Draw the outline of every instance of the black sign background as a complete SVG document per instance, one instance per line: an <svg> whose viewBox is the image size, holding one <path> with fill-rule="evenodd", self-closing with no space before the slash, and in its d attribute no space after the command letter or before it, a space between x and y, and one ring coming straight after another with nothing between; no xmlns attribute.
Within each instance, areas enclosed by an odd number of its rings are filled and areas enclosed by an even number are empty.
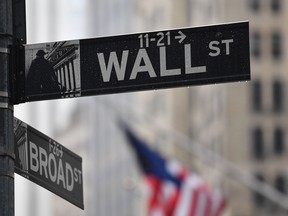
<svg viewBox="0 0 288 216"><path fill-rule="evenodd" d="M15 150L15 172L20 175L47 189L77 206L84 209L83 192L83 187L82 158L42 133L33 128L16 118L14 118ZM66 173L67 162L71 167L73 173L70 172ZM43 165L51 163L51 168ZM68 184L71 185L73 180L73 187L68 188ZM48 155L53 159L49 163ZM59 171L60 162L63 170ZM61 173L62 179L58 178ZM35 155L31 156L31 151ZM31 166L38 167L33 169L34 168Z"/></svg>
<svg viewBox="0 0 288 216"><path fill-rule="evenodd" d="M228 24L194 28L170 30L171 40L177 36L180 30L187 36L181 44L177 41L171 42L171 45L166 45L167 55L167 69L181 68L181 75L177 75L160 77L159 47L151 42L149 48L145 48L149 56L156 73L157 77L151 78L148 73L138 73L137 78L129 81L129 77L139 49L139 34L86 40L80 41L81 50L81 82L82 90L81 95L92 95L133 91L186 86L218 83L234 81L250 80L249 36L249 28L247 22L240 23ZM115 51L119 55L118 59L120 59L123 50L130 50L127 65L126 73L124 81L118 81L116 77L116 73L112 73L110 82L103 82L102 76L100 72L99 62L97 57L97 53L104 53L105 59L109 59L109 53ZM230 55L224 55L225 49L222 54L216 57L211 57L207 54L211 51L208 47L210 41L219 41L232 38L234 42L230 46ZM184 44L191 44L192 56L192 66L207 66L207 72L196 74L184 74L185 67L184 54ZM156 32L148 33L149 38L159 38ZM161 31L165 34L169 31Z"/></svg>
<svg viewBox="0 0 288 216"><path fill-rule="evenodd" d="M16 98L14 98L14 104L32 101L95 95L157 89L219 83L250 80L249 29L249 22L234 23L199 27L178 29L158 31L99 38L30 45L25 45L25 74L16 73L16 82L13 84L17 86ZM106 68L108 68L111 53L117 54L116 61L123 66L121 61L124 52L128 52L127 60L125 66L125 74L124 79L119 79L116 74L115 64L112 64L111 75L108 82L103 79L99 58L99 54L101 54ZM34 56L39 56L40 51L53 65L56 76L54 80L58 79L57 83L59 90L52 90L52 84L44 80L52 80L47 74L52 70L47 67L37 66L38 70L34 70L33 74L38 74L39 78L32 76L33 80L28 77L31 70ZM153 77L146 71L138 71L136 77L131 78L131 72L139 55L140 49L146 52L154 71ZM186 74L185 71L186 58L184 46L190 46L190 55L191 67L206 66L206 73L194 73ZM161 54L163 63L163 55L166 59L164 66L167 70L177 69L181 70L181 74L166 76L161 76L160 71L161 65L160 49L165 49L165 55ZM41 79L42 84L38 84L38 90L31 87ZM208 54L212 52L215 54L217 48L220 53L212 56ZM142 66L146 64L142 59L139 65ZM25 88L21 87L25 81ZM210 46L211 41L216 42Z"/></svg>

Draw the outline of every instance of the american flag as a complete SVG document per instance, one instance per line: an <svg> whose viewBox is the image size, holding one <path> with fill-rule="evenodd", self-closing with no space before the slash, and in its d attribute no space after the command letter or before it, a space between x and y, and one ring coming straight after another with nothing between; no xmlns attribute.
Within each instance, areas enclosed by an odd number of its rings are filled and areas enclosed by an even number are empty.
<svg viewBox="0 0 288 216"><path fill-rule="evenodd" d="M220 216L224 209L226 204L226 202L224 198L218 190L213 190L197 175L189 172L178 163L178 162L170 160L166 160L158 154L152 150L127 127L125 127L125 132L129 142L135 151L140 166L143 171L149 189L148 212L148 216Z"/></svg>

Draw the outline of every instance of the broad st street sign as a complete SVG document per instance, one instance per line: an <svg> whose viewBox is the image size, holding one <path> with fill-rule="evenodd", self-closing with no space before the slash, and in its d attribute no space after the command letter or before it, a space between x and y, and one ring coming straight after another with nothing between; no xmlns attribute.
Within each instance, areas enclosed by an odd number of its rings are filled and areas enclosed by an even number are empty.
<svg viewBox="0 0 288 216"><path fill-rule="evenodd" d="M15 81L17 88L13 104L42 100L95 95L176 87L250 80L249 36L249 27L248 22L241 22L227 24L169 30L99 38L29 45L25 45L22 52L17 52L24 65L16 70Z"/></svg>
<svg viewBox="0 0 288 216"><path fill-rule="evenodd" d="M72 152L52 139L33 128L16 118L14 118L15 156L15 172L24 177L56 194L84 210L83 197L83 189L82 166L82 158Z"/></svg>

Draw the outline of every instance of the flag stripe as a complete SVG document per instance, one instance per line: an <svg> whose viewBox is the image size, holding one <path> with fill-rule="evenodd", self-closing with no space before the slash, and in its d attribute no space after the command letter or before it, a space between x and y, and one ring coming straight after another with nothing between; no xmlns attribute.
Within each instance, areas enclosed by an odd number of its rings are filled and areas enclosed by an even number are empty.
<svg viewBox="0 0 288 216"><path fill-rule="evenodd" d="M189 172L178 163L171 160L166 160L148 147L144 142L139 139L127 128L125 128L126 135L137 156L140 165L146 177L146 182L150 189L148 205L148 216L220 216L227 203L218 190L211 190L199 176Z"/></svg>

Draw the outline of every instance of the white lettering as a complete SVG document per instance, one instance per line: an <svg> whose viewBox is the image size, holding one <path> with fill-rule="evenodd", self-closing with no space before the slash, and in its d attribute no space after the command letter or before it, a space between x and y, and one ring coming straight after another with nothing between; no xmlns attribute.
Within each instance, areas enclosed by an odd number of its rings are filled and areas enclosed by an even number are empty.
<svg viewBox="0 0 288 216"><path fill-rule="evenodd" d="M233 39L228 39L226 40L225 40L220 41L226 45L226 55L229 55L230 53L230 43L233 43Z"/></svg>
<svg viewBox="0 0 288 216"><path fill-rule="evenodd" d="M185 44L185 72L186 74L201 73L206 72L206 66L202 66L192 67L191 64L191 45L189 44Z"/></svg>
<svg viewBox="0 0 288 216"><path fill-rule="evenodd" d="M30 169L35 172L38 172L39 167L38 158L38 150L36 144L34 144L34 143L30 141L29 143L30 145Z"/></svg>
<svg viewBox="0 0 288 216"><path fill-rule="evenodd" d="M130 76L130 79L136 79L138 73L141 72L148 72L150 77L156 77L156 73L155 72L152 64L150 60L146 50L144 49L139 49L134 65ZM144 65L141 65L142 59L144 63Z"/></svg>
<svg viewBox="0 0 288 216"><path fill-rule="evenodd" d="M79 178L79 184L82 184L81 178L82 180L81 176L82 178L82 171L80 170L78 170Z"/></svg>
<svg viewBox="0 0 288 216"><path fill-rule="evenodd" d="M129 52L128 50L124 50L122 53L121 64L120 66L116 53L117 52L111 52L109 56L108 64L106 66L105 62L104 55L103 53L98 53L98 58L103 79L104 82L109 82L110 80L111 75L112 71L112 67L114 66L118 81L119 80L124 80L125 73L127 61L128 56Z"/></svg>
<svg viewBox="0 0 288 216"><path fill-rule="evenodd" d="M62 161L60 158L59 160L58 170L57 181L58 186L59 185L61 180L63 184L64 189L65 188L66 188L65 184L65 180Z"/></svg>
<svg viewBox="0 0 288 216"><path fill-rule="evenodd" d="M182 68L174 68L168 69L167 55L167 50L165 46L161 46L163 47L159 47L159 74L156 75L155 71L150 58L145 47L138 50L130 76L126 76L131 80L137 79L138 73L148 73L148 76L151 78L157 77L157 75L161 77L182 75ZM123 81L125 78L126 68L129 55L129 51L125 49L122 53L121 62L120 64L116 52L110 52L109 59L107 65L106 65L103 53L97 53L102 74L104 82L109 82L114 67L115 69L118 81ZM184 62L185 66L184 70L185 74L190 74L203 73L207 72L207 67L203 65L197 66L192 66L192 53L191 44L184 44ZM213 57L220 55L221 53L220 45L222 44L224 50L226 47L226 55L230 55L230 45L233 41L233 39L227 39L229 40L215 41L210 41L209 46L210 50L209 55ZM76 176L78 177L78 175L74 174Z"/></svg>
<svg viewBox="0 0 288 216"><path fill-rule="evenodd" d="M79 180L79 184L83 184L81 182L81 174L82 174L81 170L79 170L76 168L74 168L74 178L75 182L78 182Z"/></svg>
<svg viewBox="0 0 288 216"><path fill-rule="evenodd" d="M45 176L47 178L48 178L47 169L47 165L48 161L47 158L47 154L45 150L46 149L44 149L40 147L39 148L39 153L40 161L39 159L40 163L39 161L40 168L39 166L40 170L40 175L44 175L42 174L42 170L44 170Z"/></svg>
<svg viewBox="0 0 288 216"><path fill-rule="evenodd" d="M79 184L83 184L81 182L81 174L82 174L81 170L79 170L76 168L74 168L74 178L75 182L79 182Z"/></svg>
<svg viewBox="0 0 288 216"><path fill-rule="evenodd" d="M166 47L160 47L160 76L170 76L177 75L181 74L181 69L167 69L166 56Z"/></svg>
<svg viewBox="0 0 288 216"><path fill-rule="evenodd" d="M49 170L49 176L52 182L55 182L57 178L57 165L55 157L53 154L49 154L48 162L49 166L48 172ZM54 173L52 173L52 170L54 170ZM53 168L52 165L52 161L53 163Z"/></svg>
<svg viewBox="0 0 288 216"><path fill-rule="evenodd" d="M66 190L71 191L74 189L75 182L82 185L81 174L82 176L82 171L76 168L73 168L70 163L65 162L63 163L61 157L63 155L59 152L63 151L62 146L58 146L55 153L55 148L50 145L49 148L50 153L48 155L46 149L38 146L34 143L30 141L29 149L30 151L30 169L35 172L38 172L41 176L45 176L46 178L51 180L51 182L56 183L63 186ZM57 157L54 155L60 155ZM57 153L57 149L59 150Z"/></svg>
<svg viewBox="0 0 288 216"><path fill-rule="evenodd" d="M211 51L212 50L210 53L209 51L209 56L214 57L219 56L221 53L221 49L217 46L221 43L219 41L212 41L209 43L209 47ZM221 44L224 44L225 45L225 49L226 51L225 55L230 55L230 44L234 42L234 40L232 39L226 39L228 40L223 40L222 39ZM213 50L215 52L212 52Z"/></svg>
<svg viewBox="0 0 288 216"><path fill-rule="evenodd" d="M65 188L69 191L72 191L74 186L73 171L71 165L67 163L65 163L66 171L65 175L66 177L66 187L68 188ZM69 183L69 178L71 181L70 185Z"/></svg>
<svg viewBox="0 0 288 216"><path fill-rule="evenodd" d="M216 56L220 55L221 50L220 49L220 48L214 45L219 45L219 42L217 41L211 41L209 44L209 48L214 51L216 52L209 52L209 56L215 57Z"/></svg>
<svg viewBox="0 0 288 216"><path fill-rule="evenodd" d="M76 168L74 168L74 178L75 182L78 182L78 169Z"/></svg>

